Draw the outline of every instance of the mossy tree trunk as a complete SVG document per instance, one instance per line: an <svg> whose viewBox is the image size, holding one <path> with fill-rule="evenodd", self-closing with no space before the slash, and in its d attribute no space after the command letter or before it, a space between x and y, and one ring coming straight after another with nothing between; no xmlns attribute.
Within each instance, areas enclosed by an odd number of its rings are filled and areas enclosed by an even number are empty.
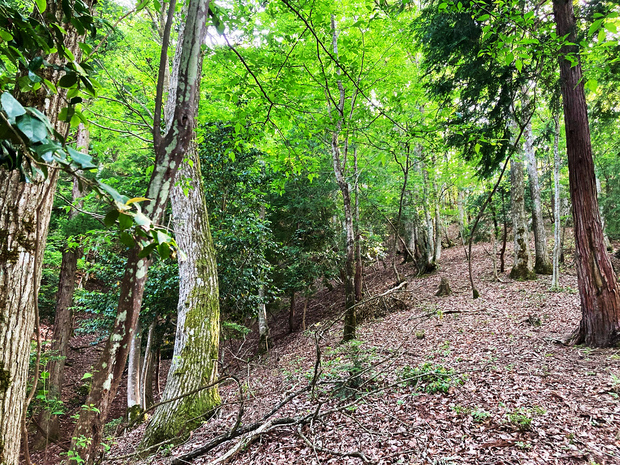
<svg viewBox="0 0 620 465"><path fill-rule="evenodd" d="M214 382L218 375L218 364L220 319L218 281L215 249L210 231L207 208L203 190L200 160L196 144L193 139L178 174L179 180L172 189L171 196L173 225L177 242L183 254L179 254L179 298L177 310L177 324L173 359L161 400L179 399L161 405L155 411L139 447L145 448L164 441L181 442L221 403L217 386L202 390L184 398L184 394ZM175 88L178 80L181 51L178 47L170 77L170 87ZM174 111L174 100L167 100L165 116L168 121ZM185 34L184 28L179 35L179 45Z"/></svg>
<svg viewBox="0 0 620 465"><path fill-rule="evenodd" d="M573 207L573 212L576 255L576 265L582 312L582 319L580 325L573 338L573 343L584 343L590 346L603 347L613 346L620 341L620 291L614 271L604 245L603 232L598 205L594 167L585 95L580 63L573 64L579 50L577 45L564 45L561 50L560 63L560 73L563 101L569 176L570 195ZM567 44L576 44L576 27L572 1L562 0L553 0L553 8L557 34L562 37L568 36ZM570 60L565 57L571 55Z"/></svg>
<svg viewBox="0 0 620 465"><path fill-rule="evenodd" d="M202 185L199 158L193 146L188 155L188 161L184 162L179 174L181 181L172 190L173 222L177 242L185 257L179 256L179 301L177 311L177 324L173 360L161 401L175 398L215 381L218 375L217 367L219 344L219 298L215 249L210 232L208 218ZM219 405L220 399L217 387L213 387L162 405L156 409L148 425L140 447L145 448L166 440L182 441Z"/></svg>
<svg viewBox="0 0 620 465"><path fill-rule="evenodd" d="M535 279L535 274L532 270L531 263L531 255L529 245L529 237L527 223L525 213L524 190L524 169L523 162L514 157L511 161L511 194L512 214L514 241L514 259L513 266L510 273L510 277L514 279Z"/></svg>
<svg viewBox="0 0 620 465"><path fill-rule="evenodd" d="M184 158L193 136L202 63L201 47L206 34L209 0L190 0L185 18L185 32L180 47L178 83L174 97L174 114L169 128L163 136L160 131L163 94L167 63L167 40L164 41L159 71L154 130L155 165L145 197L152 199L144 208L146 214L156 225L163 217L174 182L176 173ZM73 434L72 449L88 464L93 463L102 440L103 426L126 364L129 343L135 329L139 314L150 260L138 257L141 247L138 243L129 254L120 288L121 290L117 314L103 353L95 367L92 388L86 402L87 406L94 405L97 409L88 408L82 411ZM174 10L174 1L170 6L166 28L170 29ZM84 437L91 442L81 441Z"/></svg>

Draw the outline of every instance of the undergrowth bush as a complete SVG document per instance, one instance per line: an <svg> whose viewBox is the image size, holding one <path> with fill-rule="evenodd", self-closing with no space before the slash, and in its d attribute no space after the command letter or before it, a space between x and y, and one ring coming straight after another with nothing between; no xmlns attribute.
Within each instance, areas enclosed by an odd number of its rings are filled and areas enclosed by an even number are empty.
<svg viewBox="0 0 620 465"><path fill-rule="evenodd" d="M456 374L453 369L449 369L439 364L432 364L429 361L415 367L405 366L399 373L400 377L405 385L413 386L424 392L432 394L437 393L447 393L451 387L462 385L466 377Z"/></svg>

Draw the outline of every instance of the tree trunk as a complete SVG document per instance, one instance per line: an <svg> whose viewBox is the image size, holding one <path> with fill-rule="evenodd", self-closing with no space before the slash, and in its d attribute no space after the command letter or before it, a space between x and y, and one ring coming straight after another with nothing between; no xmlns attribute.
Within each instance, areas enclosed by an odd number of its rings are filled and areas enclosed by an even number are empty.
<svg viewBox="0 0 620 465"><path fill-rule="evenodd" d="M554 143L553 147L554 159L554 166L553 170L554 176L554 237L553 260L553 264L551 288L555 289L559 287L559 264L561 252L561 232L562 228L560 207L561 209L560 192L560 174L561 162L559 150L559 138L560 134L559 119L559 115L554 115Z"/></svg>
<svg viewBox="0 0 620 465"><path fill-rule="evenodd" d="M362 299L363 273L363 267L361 253L360 211L359 210L359 175L358 166L357 147L354 147L353 153L354 155L354 167L355 181L354 190L355 194L354 211L355 264L354 286L355 292L355 301L359 303Z"/></svg>
<svg viewBox="0 0 620 465"><path fill-rule="evenodd" d="M265 288L264 284L260 284L258 291L259 300L257 314L259 332L259 340L258 353L265 353L269 352L271 343L269 335L269 329L266 309L265 296ZM262 203L260 213L260 220L264 222L266 209L264 204Z"/></svg>
<svg viewBox="0 0 620 465"><path fill-rule="evenodd" d="M48 362L47 369L49 375L47 388L49 399L60 399L64 382L64 370L69 343L73 330L73 323L72 302L76 283L77 263L83 251L79 248L66 245L63 251L56 303L54 322L54 329L51 346L49 351L53 358ZM39 428L39 433L36 438L34 447L40 449L46 447L50 440L58 440L60 435L58 416L45 409L39 416L38 420ZM89 130L80 124L77 131L76 139L76 149L83 153L87 153L89 148ZM80 199L85 193L80 189L80 183L74 178L72 193L72 202L80 208L83 203ZM69 213L70 220L78 215L77 209L71 209Z"/></svg>
<svg viewBox="0 0 620 465"><path fill-rule="evenodd" d="M344 120L345 91L341 80L338 80L339 100L336 110L337 118L336 126L332 134L331 143L332 158L335 177L343 198L344 217L346 239L344 272L345 304L346 313L344 323L343 340L348 341L354 339L357 324L355 306L355 287L354 283L355 269L355 243L350 188L345 176L346 160L342 160L339 137L341 132ZM338 56L337 33L335 19L333 14L331 19L332 37L332 44L335 56ZM347 150L345 141L345 155Z"/></svg>
<svg viewBox="0 0 620 465"><path fill-rule="evenodd" d="M153 344L154 334L157 324L156 317L149 326L147 334L147 339L144 356L142 360L142 365L140 373L140 382L139 386L140 404L141 409L144 410L152 405L153 399L152 381L153 353ZM147 391L150 397L147 401Z"/></svg>
<svg viewBox="0 0 620 465"><path fill-rule="evenodd" d="M2 464L17 465L19 458L21 425L27 382L31 340L35 322L35 301L40 283L43 254L48 228L57 175L54 169L46 181L31 183L21 183L17 169L10 172L0 167L0 260L0 347L0 399L0 460Z"/></svg>
<svg viewBox="0 0 620 465"><path fill-rule="evenodd" d="M209 0L190 0L186 18L185 32L181 46L178 87L173 98L175 111L171 126L164 137L160 134L159 119L156 111L154 125L155 165L145 197L152 199L145 207L145 213L156 225L163 217L176 172L186 154L187 149L192 139L202 64L201 46L206 33ZM128 352L128 346L137 322L150 261L146 258L139 258L140 243L130 251L121 285L121 291L117 315L104 351L95 368L92 388L85 405L95 405L98 410L84 409L81 413L73 434L72 449L88 464L93 462L102 439L103 423L108 413L124 370ZM161 69L158 81L158 101L162 98L164 73ZM167 43L162 48L162 64L166 66ZM172 2L168 19L171 20L174 6ZM91 440L89 444L83 444L82 437Z"/></svg>
<svg viewBox="0 0 620 465"><path fill-rule="evenodd" d="M263 284L259 288L259 297L258 312L259 340L259 344L258 353L265 353L269 352L271 342L270 342L268 321L267 318L266 305L264 301L265 295L265 288Z"/></svg>
<svg viewBox="0 0 620 465"><path fill-rule="evenodd" d="M533 205L532 213L533 223L533 229L535 241L535 258L534 271L539 274L552 274L552 266L549 260L547 248L547 243L541 204L540 190L537 165L533 144L534 142L533 138L531 120L526 124L524 150L527 161L527 167L530 191Z"/></svg>
<svg viewBox="0 0 620 465"><path fill-rule="evenodd" d="M435 207L435 248L433 260L436 263L440 261L442 249L441 232L441 219L439 201L437 199Z"/></svg>
<svg viewBox="0 0 620 465"><path fill-rule="evenodd" d="M611 243L605 231L606 227L606 223L602 208L599 203L599 213L601 220L601 225L603 232L603 239L605 247L608 252L613 252L613 248ZM598 176L596 179L596 183L597 197L599 197L601 193L601 184Z"/></svg>
<svg viewBox="0 0 620 465"><path fill-rule="evenodd" d="M461 238L462 244L465 245L466 241L465 235L465 231L466 223L465 225L464 202L464 191L459 189L458 194L458 199L457 203L459 216L459 230Z"/></svg>
<svg viewBox="0 0 620 465"><path fill-rule="evenodd" d="M140 321L138 321L132 338L131 338L128 357L127 390L127 417L130 424L136 421L140 415L142 407L142 399L140 386L141 376L141 350L142 332L140 326Z"/></svg>
<svg viewBox="0 0 620 465"><path fill-rule="evenodd" d="M579 343L583 342L589 346L606 347L615 345L620 339L620 298L617 280L605 248L596 192L596 184L586 103L580 63L572 66L565 54L571 53L573 60L578 51L578 45L564 45L561 50L560 65L560 73L564 110L571 200L573 207L573 213L576 249L576 263L582 313L582 318L579 328L572 338L572 342ZM553 7L557 33L561 37L568 35L568 43L575 43L575 20L572 1L554 0Z"/></svg>
<svg viewBox="0 0 620 465"><path fill-rule="evenodd" d="M514 258L513 267L510 273L510 277L514 279L535 279L535 274L531 269L531 256L529 246L529 241L527 223L525 215L524 188L524 170L523 163L515 158L511 159L511 191L512 213L514 241Z"/></svg>
<svg viewBox="0 0 620 465"><path fill-rule="evenodd" d="M40 284L43 253L47 237L50 217L58 174L56 169L50 169L46 180L36 179L29 183L22 182L17 170L9 171L0 166L0 263L0 345L3 349L0 353L0 462L4 465L16 465L19 459L22 419L24 412L31 339L34 327L36 303ZM42 85L37 92L21 93L16 97L23 105L34 107L46 114L51 124L60 133L65 133L66 124L58 122L59 111L65 106L66 91L60 88L57 94L47 94L46 87ZM78 46L79 35L72 25L65 24L64 46L75 56L76 61L81 60L81 50ZM62 2L49 2L45 13L60 18L62 14ZM56 83L62 72L50 67L42 71L49 82ZM61 65L59 57L55 54L44 58L53 65Z"/></svg>

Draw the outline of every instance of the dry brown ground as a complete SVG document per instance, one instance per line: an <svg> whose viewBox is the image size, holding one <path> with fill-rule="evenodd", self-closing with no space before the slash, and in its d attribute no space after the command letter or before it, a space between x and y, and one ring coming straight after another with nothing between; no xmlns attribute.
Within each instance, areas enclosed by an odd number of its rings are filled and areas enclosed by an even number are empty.
<svg viewBox="0 0 620 465"><path fill-rule="evenodd" d="M566 347L558 342L577 326L580 317L576 278L572 268L562 270L560 293L549 291L550 277L542 276L537 281L517 282L502 274L502 282L493 281L490 259L483 249L485 244L474 247L474 272L481 298L472 300L464 251L460 246L445 250L437 273L416 279L409 265L399 265L408 282L407 290L366 304L363 311L367 314L385 315L362 323L358 330L359 344L341 345L341 322L328 329L328 322L338 314L342 305L341 289L320 292L309 304L307 331L286 335L287 314L276 315L271 323L276 346L267 358L252 356L256 339L249 338L241 347L235 347L235 356L249 361L245 365L233 357L229 346L224 360L237 361L236 373L244 384L245 425L261 417L289 393L309 382L315 361L314 333L321 332L322 380L326 382L348 377L354 361L363 370L361 387L344 392L332 383L319 386L314 401L308 393L297 397L278 412L276 417L297 417L354 403L345 409L322 416L298 429L283 427L272 430L235 455L230 464L362 464L361 458L339 455L360 451L368 461L380 464L620 464L620 350ZM163 450L141 463L168 464L173 458L193 450L231 427L237 414L237 389L232 383L221 388L224 404L217 416L192 433L191 439L176 448ZM424 378L404 384L407 367L417 367L427 363L435 369L453 370L451 386L446 393L427 393ZM366 297L382 293L395 286L393 274L379 263L366 270ZM145 426L119 436L105 463L137 463L135 458L113 461L108 458L133 452ZM234 445L234 441L222 445L191 463L209 463ZM448 297L433 296L441 277L447 277L454 294ZM304 303L298 302L298 315Z"/></svg>

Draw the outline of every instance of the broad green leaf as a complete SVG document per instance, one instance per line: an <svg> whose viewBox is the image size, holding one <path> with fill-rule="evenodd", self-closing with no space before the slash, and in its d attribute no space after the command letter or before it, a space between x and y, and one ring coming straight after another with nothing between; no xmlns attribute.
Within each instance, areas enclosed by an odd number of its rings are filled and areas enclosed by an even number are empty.
<svg viewBox="0 0 620 465"><path fill-rule="evenodd" d="M127 246L131 248L135 246L135 242L134 238L130 234L125 231L122 231L120 235L120 242Z"/></svg>
<svg viewBox="0 0 620 465"><path fill-rule="evenodd" d="M134 220L138 225L143 226L148 226L151 224L151 220L145 215L142 213L137 213L134 218Z"/></svg>
<svg viewBox="0 0 620 465"><path fill-rule="evenodd" d="M81 169L86 170L97 168L97 165L92 164L92 157L89 155L78 151L70 147L68 147L69 154L74 162L80 165Z"/></svg>
<svg viewBox="0 0 620 465"><path fill-rule="evenodd" d="M584 84L585 88L592 92L594 92L597 90L598 86L598 81L595 79L591 78Z"/></svg>
<svg viewBox="0 0 620 465"><path fill-rule="evenodd" d="M151 254L153 250L157 247L157 244L153 243L145 247L138 255L139 258L144 258Z"/></svg>
<svg viewBox="0 0 620 465"><path fill-rule="evenodd" d="M0 102L2 106L2 108L6 113L10 120L13 120L17 117L25 114L27 112L22 105L8 92L4 92L0 98Z"/></svg>
<svg viewBox="0 0 620 465"><path fill-rule="evenodd" d="M48 134L47 129L45 124L37 118L27 114L19 117L16 123L17 126L24 135L33 143L43 142L47 138Z"/></svg>
<svg viewBox="0 0 620 465"><path fill-rule="evenodd" d="M122 195L115 189L103 182L99 181L97 183L98 188L103 191L110 195L115 201L123 205L128 199L126 196Z"/></svg>
<svg viewBox="0 0 620 465"><path fill-rule="evenodd" d="M46 9L47 5L47 4L46 0L36 0L36 2L38 9L40 13L44 13Z"/></svg>
<svg viewBox="0 0 620 465"><path fill-rule="evenodd" d="M162 259L168 259L170 256L170 248L168 244L164 242L158 245L157 248L159 254Z"/></svg>
<svg viewBox="0 0 620 465"><path fill-rule="evenodd" d="M13 40L13 35L11 34L7 31L3 29L0 29L0 38L8 42L9 41Z"/></svg>
<svg viewBox="0 0 620 465"><path fill-rule="evenodd" d="M133 220L132 216L126 214L120 213L118 217L120 229L123 231L130 228L133 224Z"/></svg>
<svg viewBox="0 0 620 465"><path fill-rule="evenodd" d="M109 211L106 215L104 219L104 224L109 227L113 225L114 225L115 221L119 218L119 214L118 210L114 209Z"/></svg>

